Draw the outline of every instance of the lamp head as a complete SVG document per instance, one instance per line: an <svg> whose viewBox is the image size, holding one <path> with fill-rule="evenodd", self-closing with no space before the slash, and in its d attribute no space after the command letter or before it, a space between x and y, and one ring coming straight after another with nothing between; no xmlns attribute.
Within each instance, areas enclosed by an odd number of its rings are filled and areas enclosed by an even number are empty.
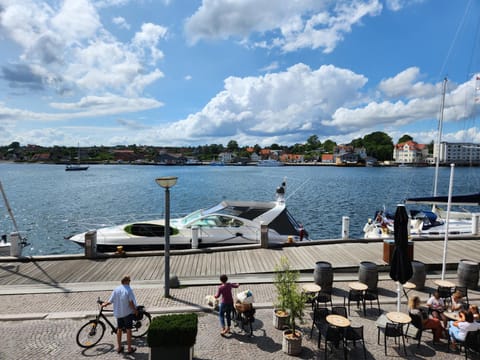
<svg viewBox="0 0 480 360"><path fill-rule="evenodd" d="M158 185L162 187L167 189L174 186L176 183L178 178L174 176L170 176L168 177L162 177L158 178L155 180Z"/></svg>

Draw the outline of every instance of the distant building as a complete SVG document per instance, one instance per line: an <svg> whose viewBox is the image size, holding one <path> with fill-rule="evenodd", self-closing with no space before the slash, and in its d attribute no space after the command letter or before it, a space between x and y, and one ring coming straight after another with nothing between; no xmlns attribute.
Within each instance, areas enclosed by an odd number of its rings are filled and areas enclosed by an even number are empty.
<svg viewBox="0 0 480 360"><path fill-rule="evenodd" d="M419 144L413 141L408 141L395 145L393 152L393 157L396 163L403 164L412 164L425 163L428 156L428 146L425 144Z"/></svg>
<svg viewBox="0 0 480 360"><path fill-rule="evenodd" d="M440 149L439 153L437 144L434 144L434 158L436 159L438 152L439 154L439 162L442 164L449 164L451 163L465 165L480 165L480 144L472 143L462 143L440 142Z"/></svg>
<svg viewBox="0 0 480 360"><path fill-rule="evenodd" d="M321 162L324 163L334 163L334 155L332 154L322 154L321 157Z"/></svg>

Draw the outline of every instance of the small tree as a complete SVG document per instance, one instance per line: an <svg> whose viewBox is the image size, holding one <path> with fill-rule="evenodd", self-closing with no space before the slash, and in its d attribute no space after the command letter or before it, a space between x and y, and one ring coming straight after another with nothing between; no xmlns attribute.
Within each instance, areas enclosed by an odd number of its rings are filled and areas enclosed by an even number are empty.
<svg viewBox="0 0 480 360"><path fill-rule="evenodd" d="M274 284L277 291L277 298L276 307L281 311L289 313L289 323L293 336L296 336L295 328L296 328L296 319L303 321L303 313L305 306L305 296L297 284L300 273L291 269L290 264L287 257L282 256L279 263L275 267L275 279Z"/></svg>

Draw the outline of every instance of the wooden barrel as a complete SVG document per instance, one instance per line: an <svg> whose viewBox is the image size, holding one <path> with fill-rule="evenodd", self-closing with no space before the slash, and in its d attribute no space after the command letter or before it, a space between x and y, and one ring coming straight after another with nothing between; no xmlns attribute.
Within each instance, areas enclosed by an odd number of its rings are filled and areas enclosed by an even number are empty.
<svg viewBox="0 0 480 360"><path fill-rule="evenodd" d="M414 283L416 286L416 290L421 290L424 288L426 279L426 271L424 262L416 261L415 260L411 262L412 266L413 274L409 282Z"/></svg>
<svg viewBox="0 0 480 360"><path fill-rule="evenodd" d="M471 260L461 259L458 265L457 272L457 278L459 286L465 286L469 289L476 290L478 286L479 276L479 263Z"/></svg>
<svg viewBox="0 0 480 360"><path fill-rule="evenodd" d="M333 280L333 269L331 263L324 261L317 261L314 271L314 282L321 287L321 292L328 292L332 290Z"/></svg>
<svg viewBox="0 0 480 360"><path fill-rule="evenodd" d="M378 272L377 265L372 262L364 261L360 263L358 277L360 282L361 282L367 285L369 290L375 290L377 289L378 281Z"/></svg>

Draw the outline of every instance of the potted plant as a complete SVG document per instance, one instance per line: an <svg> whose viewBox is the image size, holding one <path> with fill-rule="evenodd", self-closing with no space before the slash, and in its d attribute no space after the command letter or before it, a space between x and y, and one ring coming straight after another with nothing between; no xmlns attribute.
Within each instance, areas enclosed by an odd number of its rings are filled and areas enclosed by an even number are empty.
<svg viewBox="0 0 480 360"><path fill-rule="evenodd" d="M163 315L153 318L147 333L147 343L150 348L150 359L193 359L193 347L195 343L198 329L198 315L195 313L184 313L180 314L173 314Z"/></svg>
<svg viewBox="0 0 480 360"><path fill-rule="evenodd" d="M302 332L297 328L296 321L303 321L304 311L306 300L306 294L301 290L296 282L294 282L287 296L287 307L289 311L289 329L284 331L283 336L282 350L289 355L296 355L300 354L302 346ZM293 272L296 280L299 276L299 272Z"/></svg>
<svg viewBox="0 0 480 360"><path fill-rule="evenodd" d="M288 327L289 314L287 310L287 304L288 294L292 285L291 284L293 279L292 274L288 260L285 256L281 256L279 263L275 267L275 273L274 284L277 293L277 297L274 308L273 320L273 324L276 329L282 330Z"/></svg>
<svg viewBox="0 0 480 360"><path fill-rule="evenodd" d="M274 327L281 329L288 328L284 332L282 350L290 355L297 355L301 352L302 334L297 328L296 323L297 320L303 321L303 314L306 299L304 294L298 286L297 281L299 277L299 272L291 269L288 259L282 255L279 263L275 268L275 279L274 283L277 291L277 298L275 314L275 318L282 318L283 322ZM274 319L274 325L276 325Z"/></svg>

